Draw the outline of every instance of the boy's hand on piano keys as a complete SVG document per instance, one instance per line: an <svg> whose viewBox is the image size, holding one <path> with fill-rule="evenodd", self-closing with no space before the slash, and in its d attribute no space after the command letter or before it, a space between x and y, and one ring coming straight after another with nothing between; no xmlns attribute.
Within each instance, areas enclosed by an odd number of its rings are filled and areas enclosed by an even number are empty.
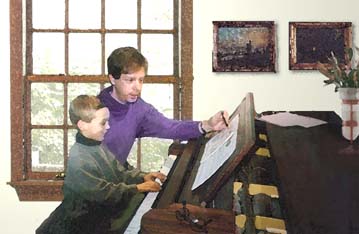
<svg viewBox="0 0 359 234"><path fill-rule="evenodd" d="M144 177L144 183L140 184L137 185L137 189L141 192L156 192L160 190L161 188L162 183L166 180L166 176L163 173L159 172L153 172L146 174Z"/></svg>
<svg viewBox="0 0 359 234"><path fill-rule="evenodd" d="M148 181L156 181L162 183L166 180L166 175L162 174L164 173L158 172L152 172L150 173L149 173L144 176L144 180L145 182Z"/></svg>
<svg viewBox="0 0 359 234"><path fill-rule="evenodd" d="M161 189L161 185L158 183L152 180L148 180L150 181L145 181L144 183L138 184L136 185L139 192L157 192Z"/></svg>

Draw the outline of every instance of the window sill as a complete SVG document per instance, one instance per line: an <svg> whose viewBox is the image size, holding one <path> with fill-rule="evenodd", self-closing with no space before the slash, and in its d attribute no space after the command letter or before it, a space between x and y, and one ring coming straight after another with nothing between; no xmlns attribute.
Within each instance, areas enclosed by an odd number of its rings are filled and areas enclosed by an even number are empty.
<svg viewBox="0 0 359 234"><path fill-rule="evenodd" d="M60 201L63 199L62 188L63 184L63 180L56 181L40 180L27 180L23 181L16 181L8 182L8 184L12 186L16 191L20 201Z"/></svg>

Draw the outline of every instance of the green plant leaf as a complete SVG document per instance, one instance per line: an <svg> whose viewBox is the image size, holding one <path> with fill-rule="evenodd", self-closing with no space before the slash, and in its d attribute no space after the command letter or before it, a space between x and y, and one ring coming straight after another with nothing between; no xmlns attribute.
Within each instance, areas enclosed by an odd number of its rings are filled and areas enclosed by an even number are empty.
<svg viewBox="0 0 359 234"><path fill-rule="evenodd" d="M345 62L351 61L353 57L353 49L351 48L345 48L345 54L349 55L348 56L348 60Z"/></svg>
<svg viewBox="0 0 359 234"><path fill-rule="evenodd" d="M339 64L338 60L333 52L331 52L331 56L328 59L330 65L324 64L317 62L317 70L328 78L328 80L324 80L325 85L334 84L335 86L335 92L337 92L339 88L344 87L355 88L359 88L359 61L356 68L352 67L352 61L354 54L353 48L345 48L345 64ZM355 47L356 53L357 51L359 55L359 48Z"/></svg>

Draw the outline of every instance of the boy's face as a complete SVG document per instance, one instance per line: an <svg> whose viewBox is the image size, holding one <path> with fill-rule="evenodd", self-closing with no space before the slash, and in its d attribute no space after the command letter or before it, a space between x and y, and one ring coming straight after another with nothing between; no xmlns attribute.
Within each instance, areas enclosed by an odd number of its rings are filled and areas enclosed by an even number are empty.
<svg viewBox="0 0 359 234"><path fill-rule="evenodd" d="M114 79L110 74L110 80L113 85L114 85L113 92L112 94L114 98L122 102L135 102L140 95L141 93L143 83L145 76L145 68L141 68L137 71L132 73L126 74L121 74L120 78L118 79Z"/></svg>
<svg viewBox="0 0 359 234"><path fill-rule="evenodd" d="M92 122L87 122L80 120L78 124L80 130L82 134L86 137L94 140L101 141L104 139L104 136L108 129L110 128L109 123L109 111L107 107L105 107L96 111L94 116L96 116L90 121Z"/></svg>

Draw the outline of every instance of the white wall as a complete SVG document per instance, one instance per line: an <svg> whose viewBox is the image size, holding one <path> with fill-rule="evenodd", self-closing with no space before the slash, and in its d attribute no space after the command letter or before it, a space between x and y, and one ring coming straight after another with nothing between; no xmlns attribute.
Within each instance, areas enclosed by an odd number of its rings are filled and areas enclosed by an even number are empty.
<svg viewBox="0 0 359 234"><path fill-rule="evenodd" d="M354 44L359 45L358 40L355 36L359 21L357 14L357 0L343 0L339 2L332 0L304 0L300 1L288 0L274 0L270 1L256 0L194 0L194 78L194 119L201 119L206 118L220 109L226 109L231 112L240 102L247 92L253 92L257 112L268 110L336 110L339 114L339 101L332 87L324 87L322 82L324 77L317 72L288 71L288 21L353 21ZM277 73L212 73L212 59L213 33L212 24L214 20L218 21L233 20L262 20L275 21L277 32ZM1 73L0 98L0 106L4 111L1 117L0 134L0 232L4 234L22 234L33 233L36 228L59 203L55 202L19 202L14 189L5 183L10 181L10 109L9 44L9 8L8 1L0 1L0 33L1 37L0 46L0 69Z"/></svg>
<svg viewBox="0 0 359 234"><path fill-rule="evenodd" d="M267 110L333 110L340 114L340 105L338 94L334 92L334 86L323 87L324 76L317 71L292 71L288 70L289 52L289 38L288 25L289 21L348 21L353 23L353 42L359 46L357 35L359 21L357 10L358 4L356 0L344 0L339 2L332 0L304 0L300 1L294 0L273 0L269 1L257 0L208 0L204 1L194 1L194 27L193 31L194 37L194 117L198 119L206 118L220 109L226 109L231 113L248 91L253 93L257 113ZM277 73L253 73L249 72L235 73L216 73L212 71L213 27L212 21L275 21L276 35Z"/></svg>
<svg viewBox="0 0 359 234"><path fill-rule="evenodd" d="M9 55L10 51L9 42L9 1L0 1L0 33L1 37L0 44L0 68L1 74L0 97L1 116L0 119L0 198L0 233L5 234L28 234L35 233L36 228L60 202L19 202L18 198L14 189L5 183L10 182L10 76L9 72L10 68Z"/></svg>

